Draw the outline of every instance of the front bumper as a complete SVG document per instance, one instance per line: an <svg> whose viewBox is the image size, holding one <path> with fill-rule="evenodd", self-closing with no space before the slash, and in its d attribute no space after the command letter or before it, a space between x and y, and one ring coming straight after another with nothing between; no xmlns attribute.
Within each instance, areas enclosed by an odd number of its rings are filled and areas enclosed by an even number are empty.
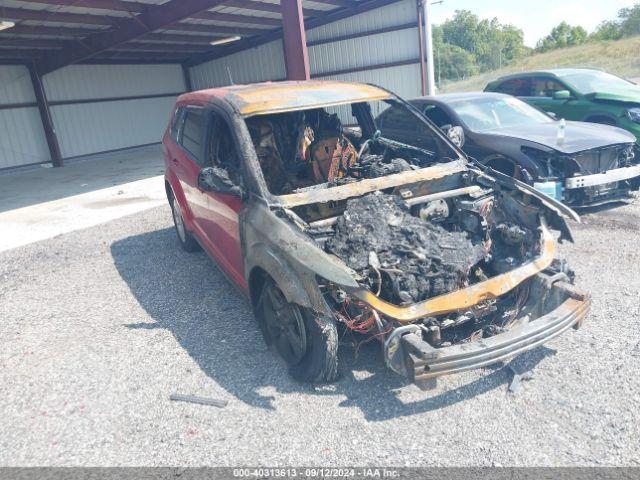
<svg viewBox="0 0 640 480"><path fill-rule="evenodd" d="M564 188L567 190L596 186L632 179L640 176L640 165L631 166L610 170L604 173L572 177L566 179Z"/></svg>
<svg viewBox="0 0 640 480"><path fill-rule="evenodd" d="M417 325L405 326L394 335L390 336L385 344L385 355L387 363L393 370L404 375L420 387L429 387L437 377L486 366L506 360L540 345L559 335L571 327L579 328L590 307L590 297L569 284L561 281L551 284L552 278L542 272L533 280L536 300L523 311L522 317L515 322L516 327L497 335L474 342L454 345L449 347L435 348L422 339L421 327Z"/></svg>

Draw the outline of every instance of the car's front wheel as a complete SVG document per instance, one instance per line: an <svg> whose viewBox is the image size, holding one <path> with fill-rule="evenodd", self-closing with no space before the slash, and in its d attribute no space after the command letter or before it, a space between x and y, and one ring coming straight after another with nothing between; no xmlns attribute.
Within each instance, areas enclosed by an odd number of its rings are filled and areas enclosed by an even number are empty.
<svg viewBox="0 0 640 480"><path fill-rule="evenodd" d="M173 193L171 193L170 202L174 224L179 242L183 249L188 252L194 252L200 249L199 245L191 233L187 230L181 208Z"/></svg>
<svg viewBox="0 0 640 480"><path fill-rule="evenodd" d="M299 381L316 383L333 381L337 375L337 358L338 340L336 327L333 319L317 314L308 309L287 301L284 295L272 279L266 278L258 300L256 311L266 343L273 346L280 356L288 364L291 375Z"/></svg>

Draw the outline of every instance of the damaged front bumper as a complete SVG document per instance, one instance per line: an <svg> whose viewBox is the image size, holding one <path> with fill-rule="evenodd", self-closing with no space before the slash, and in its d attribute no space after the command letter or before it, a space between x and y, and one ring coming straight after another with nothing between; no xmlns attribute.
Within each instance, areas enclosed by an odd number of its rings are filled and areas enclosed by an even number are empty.
<svg viewBox="0 0 640 480"><path fill-rule="evenodd" d="M640 165L633 165L635 166L624 167L606 171L608 172L589 175L577 176L566 179L564 188L570 190L613 183L625 180L629 180L640 176Z"/></svg>
<svg viewBox="0 0 640 480"><path fill-rule="evenodd" d="M494 336L477 341L440 348L435 348L425 341L422 336L423 328L419 325L408 325L395 330L385 341L385 359L391 369L403 375L422 388L430 388L437 377L486 366L509 359L519 354L539 346L564 332L571 327L578 328L582 323L590 307L590 296L576 289L573 285L544 273L540 273L531 279L533 288L541 295L532 295L535 301L522 311L512 328Z"/></svg>
<svg viewBox="0 0 640 480"><path fill-rule="evenodd" d="M563 181L543 181L534 183L534 188L557 200L562 201L571 206L591 206L625 199L630 197L631 191L636 190L640 187L640 165L633 165L614 169L601 173L574 176L567 178Z"/></svg>

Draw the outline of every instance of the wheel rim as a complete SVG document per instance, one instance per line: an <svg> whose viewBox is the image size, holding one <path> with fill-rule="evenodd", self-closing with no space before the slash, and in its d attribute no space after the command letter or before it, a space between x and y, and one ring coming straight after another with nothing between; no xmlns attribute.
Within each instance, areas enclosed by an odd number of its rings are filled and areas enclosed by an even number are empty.
<svg viewBox="0 0 640 480"><path fill-rule="evenodd" d="M186 241L186 232L182 215L179 204L174 197L172 204L172 209L174 221L178 235L181 241L184 242Z"/></svg>
<svg viewBox="0 0 640 480"><path fill-rule="evenodd" d="M264 298L263 302L264 306L263 312L267 330L273 343L281 357L290 365L294 365L299 363L305 355L307 349L306 334L302 313L299 307L288 302L280 290L273 285L267 285L265 289Z"/></svg>

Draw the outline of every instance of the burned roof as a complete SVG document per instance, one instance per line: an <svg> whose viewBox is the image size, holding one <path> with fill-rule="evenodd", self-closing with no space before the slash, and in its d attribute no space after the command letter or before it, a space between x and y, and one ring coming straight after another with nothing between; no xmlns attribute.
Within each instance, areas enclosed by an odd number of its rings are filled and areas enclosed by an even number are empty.
<svg viewBox="0 0 640 480"><path fill-rule="evenodd" d="M382 100L392 98L392 94L385 90L372 85L350 82L328 81L286 81L282 82L269 82L245 85L237 85L200 91L186 94L181 96L178 101L184 103L221 98L230 103L244 116L250 116L341 105L353 103Z"/></svg>

